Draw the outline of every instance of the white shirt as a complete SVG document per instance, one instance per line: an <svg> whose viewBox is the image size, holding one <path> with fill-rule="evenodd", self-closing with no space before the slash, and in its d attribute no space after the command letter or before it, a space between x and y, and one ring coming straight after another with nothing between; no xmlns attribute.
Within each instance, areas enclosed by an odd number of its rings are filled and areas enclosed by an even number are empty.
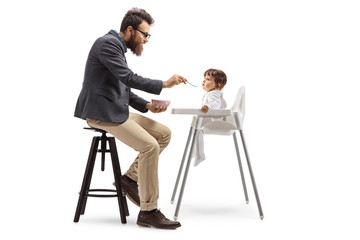
<svg viewBox="0 0 360 240"><path fill-rule="evenodd" d="M207 92L203 97L202 102L202 106L206 105L209 109L223 109L227 107L226 101L225 101L223 97L223 92L220 90L215 90L217 89Z"/></svg>
<svg viewBox="0 0 360 240"><path fill-rule="evenodd" d="M206 105L209 109L223 109L227 106L226 102L223 98L223 92L220 90L211 90L204 95L202 101L202 106ZM196 166L200 163L205 160L204 147L204 131L200 130L197 137L195 144L195 148L193 152L192 157L195 157L194 166Z"/></svg>

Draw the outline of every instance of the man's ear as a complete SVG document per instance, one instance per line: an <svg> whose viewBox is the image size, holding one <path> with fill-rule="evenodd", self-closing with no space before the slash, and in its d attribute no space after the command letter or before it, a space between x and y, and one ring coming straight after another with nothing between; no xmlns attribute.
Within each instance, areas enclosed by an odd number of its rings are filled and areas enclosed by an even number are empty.
<svg viewBox="0 0 360 240"><path fill-rule="evenodd" d="M130 36L133 30L134 30L132 26L128 26L126 29L125 33L128 34L130 34Z"/></svg>

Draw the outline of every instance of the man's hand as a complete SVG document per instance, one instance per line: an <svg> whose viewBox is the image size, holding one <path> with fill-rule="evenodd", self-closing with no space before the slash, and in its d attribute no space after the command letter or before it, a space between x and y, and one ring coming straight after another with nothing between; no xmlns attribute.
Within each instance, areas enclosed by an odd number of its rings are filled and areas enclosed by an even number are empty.
<svg viewBox="0 0 360 240"><path fill-rule="evenodd" d="M169 80L163 82L163 88L172 88L172 87L181 83L186 83L187 79L177 74L173 75Z"/></svg>
<svg viewBox="0 0 360 240"><path fill-rule="evenodd" d="M167 107L163 107L159 106L156 105L151 103L147 103L146 105L146 109L147 109L152 112L155 113L165 112L167 109Z"/></svg>

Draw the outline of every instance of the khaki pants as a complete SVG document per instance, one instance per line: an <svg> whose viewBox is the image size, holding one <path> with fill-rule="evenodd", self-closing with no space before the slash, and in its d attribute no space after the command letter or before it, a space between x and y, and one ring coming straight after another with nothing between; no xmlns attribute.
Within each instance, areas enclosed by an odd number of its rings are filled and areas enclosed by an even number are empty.
<svg viewBox="0 0 360 240"><path fill-rule="evenodd" d="M139 188L140 206L140 210L145 211L156 209L159 196L158 169L158 163L159 155L169 143L171 136L171 132L169 128L162 124L138 114L130 113L128 120L121 124L97 121L92 119L86 119L89 126L92 127L102 129L106 131L139 153L139 154L125 175L137 182Z"/></svg>

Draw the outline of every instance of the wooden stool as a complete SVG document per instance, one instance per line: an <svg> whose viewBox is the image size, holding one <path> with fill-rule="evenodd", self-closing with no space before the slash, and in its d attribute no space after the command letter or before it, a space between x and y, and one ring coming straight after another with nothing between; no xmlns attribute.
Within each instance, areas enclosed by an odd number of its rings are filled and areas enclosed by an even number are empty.
<svg viewBox="0 0 360 240"><path fill-rule="evenodd" d="M91 130L102 133L101 137L99 136L94 136L93 138L91 147L81 188L78 202L74 219L74 222L78 222L81 214L83 215L86 207L87 197L117 197L119 206L121 221L124 225L126 222L126 216L129 216L128 208L126 199L124 194L123 194L120 180L121 174L120 164L119 162L116 145L115 138L106 136L107 132L103 130L95 128L85 128L83 129ZM115 180L116 190L110 189L90 189L90 185L94 167L96 158L97 152L101 152L102 157L101 160L101 170L104 171L105 167L105 153L110 152L111 156L113 171ZM113 192L116 194L96 194L92 192ZM101 147L99 150L98 147L100 140L101 142ZM109 149L106 149L107 141L109 144Z"/></svg>

